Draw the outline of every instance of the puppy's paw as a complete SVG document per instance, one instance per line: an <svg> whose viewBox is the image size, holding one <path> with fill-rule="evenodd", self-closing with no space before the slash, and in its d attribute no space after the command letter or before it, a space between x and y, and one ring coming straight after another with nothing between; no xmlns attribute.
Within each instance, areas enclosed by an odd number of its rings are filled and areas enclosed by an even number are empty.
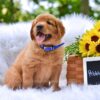
<svg viewBox="0 0 100 100"><path fill-rule="evenodd" d="M45 83L43 86L47 88L51 87L50 86L49 83Z"/></svg>
<svg viewBox="0 0 100 100"><path fill-rule="evenodd" d="M9 82L5 83L8 87L14 90L16 89L20 89L21 88L21 84L14 82L10 81L12 82Z"/></svg>
<svg viewBox="0 0 100 100"><path fill-rule="evenodd" d="M5 85L6 85L10 88L14 89L21 88L21 83L22 81L20 76L18 72L14 70L10 69L12 70L8 70L8 72L6 73L4 81Z"/></svg>
<svg viewBox="0 0 100 100"><path fill-rule="evenodd" d="M33 87L33 81L31 80L32 81L26 80L24 80L22 86L24 89L31 88Z"/></svg>
<svg viewBox="0 0 100 100"><path fill-rule="evenodd" d="M62 89L58 86L54 86L56 87L53 87L53 92L61 90Z"/></svg>

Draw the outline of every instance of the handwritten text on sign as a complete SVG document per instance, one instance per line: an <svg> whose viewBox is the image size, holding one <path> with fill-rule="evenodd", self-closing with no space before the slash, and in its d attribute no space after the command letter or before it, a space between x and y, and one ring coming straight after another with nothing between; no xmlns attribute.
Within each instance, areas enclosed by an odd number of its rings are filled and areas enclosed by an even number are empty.
<svg viewBox="0 0 100 100"><path fill-rule="evenodd" d="M96 71L88 70L89 77L92 78L90 77L100 76L100 72L98 71Z"/></svg>
<svg viewBox="0 0 100 100"><path fill-rule="evenodd" d="M86 58L84 61L84 65L82 66L86 67L84 69L84 82L87 84L91 85L95 85L100 84L100 57L89 57L91 58Z"/></svg>

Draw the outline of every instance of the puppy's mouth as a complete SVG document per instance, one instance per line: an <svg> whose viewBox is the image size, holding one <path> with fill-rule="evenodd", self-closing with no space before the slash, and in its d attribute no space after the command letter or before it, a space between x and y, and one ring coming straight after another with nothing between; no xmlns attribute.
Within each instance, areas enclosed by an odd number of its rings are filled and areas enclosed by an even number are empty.
<svg viewBox="0 0 100 100"><path fill-rule="evenodd" d="M48 40L53 36L50 34L44 34L44 33L40 31L38 32L37 32L36 36L36 40L38 44L43 44L41 43Z"/></svg>

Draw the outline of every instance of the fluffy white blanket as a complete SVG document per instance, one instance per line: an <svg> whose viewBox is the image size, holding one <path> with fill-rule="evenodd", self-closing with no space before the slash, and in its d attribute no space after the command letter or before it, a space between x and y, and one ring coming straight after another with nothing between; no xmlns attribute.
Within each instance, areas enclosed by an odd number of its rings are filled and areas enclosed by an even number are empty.
<svg viewBox="0 0 100 100"><path fill-rule="evenodd" d="M0 86L0 100L57 100L79 100L99 100L100 96L99 90L100 88L100 86L86 87L88 86L80 86L72 85L71 87L67 87L66 84L65 76L66 72L66 63L63 67L63 68L61 76L60 83L62 90L58 92L52 92L51 88L49 89L40 89L42 90L36 89L18 90L14 91L9 89L5 86ZM22 23L17 23L6 25L8 24L0 24L0 85L3 80L3 77L5 72L9 67L11 64L15 59L20 50L25 46L30 39L30 34L31 22L24 22ZM70 16L66 16L65 18L62 18L62 22L63 22L66 29L66 33L62 40L63 41L65 42L65 46L70 44L75 41L75 37L79 36L77 35L81 35L87 30L85 29L90 29L93 25L94 21L90 18L82 15L76 15L74 14Z"/></svg>

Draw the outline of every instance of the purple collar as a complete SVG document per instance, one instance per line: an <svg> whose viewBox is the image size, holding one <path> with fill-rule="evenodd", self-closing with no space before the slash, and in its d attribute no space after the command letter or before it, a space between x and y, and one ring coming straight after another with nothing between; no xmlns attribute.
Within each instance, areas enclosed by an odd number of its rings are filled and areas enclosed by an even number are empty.
<svg viewBox="0 0 100 100"><path fill-rule="evenodd" d="M53 46L47 47L44 45L40 45L41 48L46 52L52 51L62 46L63 45L65 44L63 43Z"/></svg>

